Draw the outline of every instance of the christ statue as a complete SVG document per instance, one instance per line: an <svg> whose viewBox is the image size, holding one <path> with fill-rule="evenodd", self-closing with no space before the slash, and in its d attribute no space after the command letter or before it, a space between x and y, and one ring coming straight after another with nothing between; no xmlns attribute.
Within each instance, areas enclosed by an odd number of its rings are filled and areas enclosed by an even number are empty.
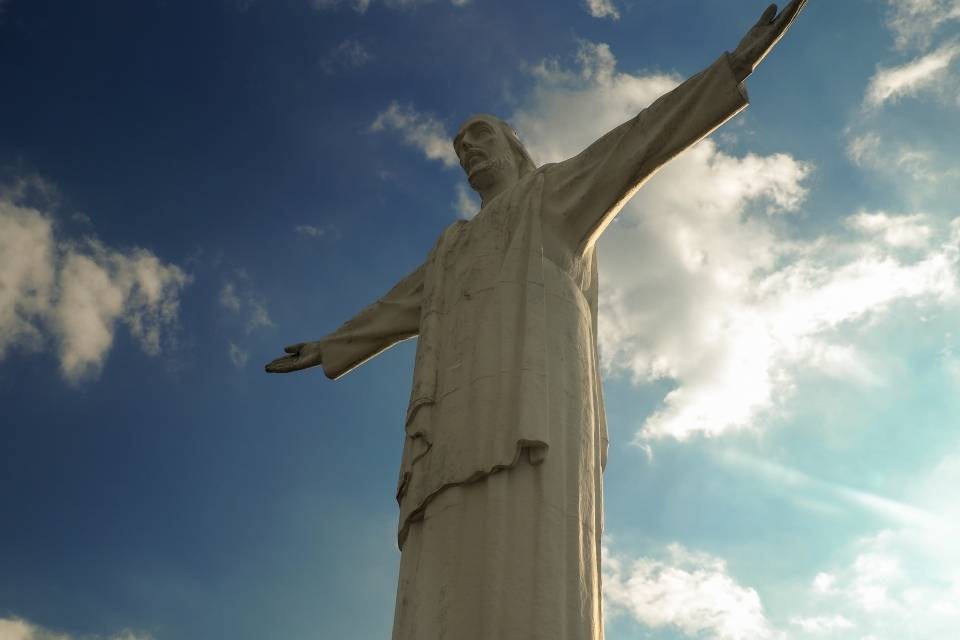
<svg viewBox="0 0 960 640"><path fill-rule="evenodd" d="M482 209L473 219L456 221L443 231L421 265L380 298L326 337L285 347L286 354L265 366L268 372L283 373L321 366L328 377L336 379L399 341L418 336L411 396L404 424L405 437L398 485L400 566L392 640L602 640L600 535L603 527L603 475L608 444L597 352L597 240L630 197L665 163L712 132L748 105L743 83L792 24L806 0L792 0L780 14L772 4L734 49L568 160L537 167L512 129L494 116L469 117L452 142L471 187L481 195Z"/></svg>

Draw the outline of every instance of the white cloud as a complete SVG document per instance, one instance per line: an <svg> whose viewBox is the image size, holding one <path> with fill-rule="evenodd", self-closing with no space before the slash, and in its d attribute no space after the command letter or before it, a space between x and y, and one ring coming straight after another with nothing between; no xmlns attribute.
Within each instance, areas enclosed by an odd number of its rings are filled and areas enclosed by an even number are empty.
<svg viewBox="0 0 960 640"><path fill-rule="evenodd" d="M940 27L952 21L960 20L960 0L887 0L890 10L888 25L894 33L897 46L903 48L913 45L926 46Z"/></svg>
<svg viewBox="0 0 960 640"><path fill-rule="evenodd" d="M450 167L457 166L459 162L453 149L452 139L441 122L428 115L420 113L411 107L392 102L384 111L379 114L370 126L370 130L376 132L391 130L399 133L404 141L423 152L428 159L437 160Z"/></svg>
<svg viewBox="0 0 960 640"><path fill-rule="evenodd" d="M274 326L264 302L257 300L250 300L248 303L250 313L247 325L248 332L260 328Z"/></svg>
<svg viewBox="0 0 960 640"><path fill-rule="evenodd" d="M923 248L929 245L933 232L924 214L897 215L880 212L862 212L848 218L846 222L849 227L862 233L880 238L887 244L893 247Z"/></svg>
<svg viewBox="0 0 960 640"><path fill-rule="evenodd" d="M328 74L332 74L342 70L348 71L360 68L372 60L373 56L362 43L354 39L346 39L329 50L320 60L321 69Z"/></svg>
<svg viewBox="0 0 960 640"><path fill-rule="evenodd" d="M619 19L620 15L618 10L611 0L585 0L585 7L590 15L596 18L610 18L615 20Z"/></svg>
<svg viewBox="0 0 960 640"><path fill-rule="evenodd" d="M113 341L114 327L124 308L124 291L114 281L106 267L88 256L71 252L64 261L60 277L62 302L56 315L64 347L61 357L61 369L67 378L77 380L98 369Z"/></svg>
<svg viewBox="0 0 960 640"><path fill-rule="evenodd" d="M812 587L815 592L819 594L828 594L835 590L836 576L833 575L827 572L820 572L815 577L812 584Z"/></svg>
<svg viewBox="0 0 960 640"><path fill-rule="evenodd" d="M857 166L863 166L871 162L871 160L877 156L881 146L882 140L881 136L875 132L869 132L864 134L852 137L847 146L847 155Z"/></svg>
<svg viewBox="0 0 960 640"><path fill-rule="evenodd" d="M796 621L807 632L828 633L855 626L880 638L912 637L932 640L950 636L948 630L960 621L960 611L950 604L951 593L957 593L958 583L944 587L939 576L925 575L909 565L916 560L905 546L903 534L888 530L861 539L853 545L854 555L847 565L835 569L835 584L828 594L814 593L813 608L833 609L833 613L824 613L792 618L791 622Z"/></svg>
<svg viewBox="0 0 960 640"><path fill-rule="evenodd" d="M236 285L232 282L226 282L221 290L219 299L221 306L235 312L239 312L241 308L241 302L236 292Z"/></svg>
<svg viewBox="0 0 960 640"><path fill-rule="evenodd" d="M116 323L122 320L147 355L159 355L162 335L176 323L179 307L179 294L190 278L177 266L164 264L148 250L136 249L126 253L109 249L97 241L89 241L83 246L73 245L65 251L59 274L59 297L54 316L54 324L61 338L61 370L68 379L77 381L99 370L112 343Z"/></svg>
<svg viewBox="0 0 960 640"><path fill-rule="evenodd" d="M43 631L23 620L15 618L0 618L0 640L68 640L67 636Z"/></svg>
<svg viewBox="0 0 960 640"><path fill-rule="evenodd" d="M459 217L463 219L470 219L480 211L480 199L472 189L461 182L456 185L456 199L454 203L454 207Z"/></svg>
<svg viewBox="0 0 960 640"><path fill-rule="evenodd" d="M0 197L0 360L11 346L39 346L42 334L41 321L50 311L55 280L55 245L52 220L35 209L18 206L9 200Z"/></svg>
<svg viewBox="0 0 960 640"><path fill-rule="evenodd" d="M652 628L672 627L693 638L708 637L718 640L756 640L781 639L786 637L774 628L766 617L759 595L754 589L740 585L729 575L724 560L706 554L689 551L678 543L667 546L667 560L661 560L643 557L631 561L604 550L604 602L608 615L628 614L642 624Z"/></svg>
<svg viewBox="0 0 960 640"><path fill-rule="evenodd" d="M231 341L228 341L228 354L231 361L236 368L244 368L249 358L249 352L241 348Z"/></svg>
<svg viewBox="0 0 960 640"><path fill-rule="evenodd" d="M98 374L113 342L117 324L123 322L148 356L160 354L162 340L168 337L177 320L180 293L191 278L176 265L165 264L149 251L137 248L124 251L112 249L93 238L77 241L59 240L52 215L23 205L24 190L15 187L0 193L0 358L13 346L30 349L41 348L46 341L52 343L58 351L61 373L72 383Z"/></svg>
<svg viewBox="0 0 960 640"><path fill-rule="evenodd" d="M535 84L527 103L513 114L510 120L520 134L532 156L541 163L563 160L579 152L605 132L620 124L679 83L679 76L663 74L638 76L616 72L616 59L607 44L581 41L577 52L575 69L564 68L557 59L545 60L530 69Z"/></svg>
<svg viewBox="0 0 960 640"><path fill-rule="evenodd" d="M319 238L328 235L333 228L329 226L319 226L307 224L304 224L295 226L294 231L299 235L307 237Z"/></svg>
<svg viewBox="0 0 960 640"><path fill-rule="evenodd" d="M897 180L905 176L915 181L933 184L942 179L957 175L956 170L948 166L944 167L932 153L930 149L921 148L910 142L893 142L873 130L857 135L852 135L847 146L847 156L859 167L884 173Z"/></svg>
<svg viewBox="0 0 960 640"><path fill-rule="evenodd" d="M790 619L822 622L848 620L859 630L857 637L891 640L914 637L918 640L937 640L953 637L960 620L960 510L955 499L955 489L960 480L960 446L954 446L925 473L920 473L914 482L903 488L903 508L897 509L903 517L893 519L889 528L862 537L844 549L836 549L832 555L838 559L827 571L821 571L812 582L808 601L796 603L803 613ZM838 627L831 629L829 623L805 629L840 640L846 640L852 636Z"/></svg>
<svg viewBox="0 0 960 640"><path fill-rule="evenodd" d="M953 42L944 45L934 51L901 66L879 69L870 81L865 98L865 105L872 107L878 107L889 101L895 101L903 97L914 95L922 91L936 86L943 78L953 61L960 53L960 44Z"/></svg>
<svg viewBox="0 0 960 640"><path fill-rule="evenodd" d="M311 6L316 9L321 10L332 10L346 4L351 6L357 13L365 13L371 4L371 0L311 0Z"/></svg>
<svg viewBox="0 0 960 640"><path fill-rule="evenodd" d="M92 219L86 214L82 212L78 211L70 214L70 220L77 223L84 225L92 225Z"/></svg>
<svg viewBox="0 0 960 640"><path fill-rule="evenodd" d="M231 312L241 316L245 319L246 332L250 333L255 330L273 326L273 323L265 304L261 297L252 290L244 273L239 271L238 275L241 285L233 281L226 281L221 290L219 298L220 305Z"/></svg>
<svg viewBox="0 0 960 640"><path fill-rule="evenodd" d="M274 326L264 301L254 290L245 271L237 269L236 280L227 280L220 291L219 300L220 306L239 318L243 321L245 334L250 335L254 330ZM231 363L238 368L243 368L247 363L250 353L232 340L228 340L227 354Z"/></svg>
<svg viewBox="0 0 960 640"><path fill-rule="evenodd" d="M311 6L318 10L333 10L345 5L349 6L358 13L363 14L367 11L372 4L374 0L311 0ZM388 7L398 9L408 9L412 8L433 2L433 0L385 0L383 4ZM461 7L469 4L470 0L450 0L452 5L457 7Z"/></svg>
<svg viewBox="0 0 960 640"><path fill-rule="evenodd" d="M54 632L19 618L9 617L0 619L0 640L73 640L78 637L71 634ZM129 630L123 630L110 636L82 636L88 640L152 640L152 636L148 633Z"/></svg>
<svg viewBox="0 0 960 640"><path fill-rule="evenodd" d="M856 625L846 618L838 614L826 616L796 617L790 619L790 624L798 627L806 633L819 634L831 633L835 631L854 628Z"/></svg>

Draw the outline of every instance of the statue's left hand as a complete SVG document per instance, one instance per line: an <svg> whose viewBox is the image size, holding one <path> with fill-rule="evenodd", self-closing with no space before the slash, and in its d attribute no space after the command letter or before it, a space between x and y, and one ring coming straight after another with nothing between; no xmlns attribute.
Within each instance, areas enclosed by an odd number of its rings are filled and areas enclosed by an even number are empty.
<svg viewBox="0 0 960 640"><path fill-rule="evenodd" d="M783 36L796 18L802 8L806 4L806 0L793 0L778 14L776 4L771 4L762 15L760 19L748 32L731 55L731 60L737 80L742 82L761 62Z"/></svg>
<svg viewBox="0 0 960 640"><path fill-rule="evenodd" d="M298 343L284 348L284 350L288 355L275 359L265 366L266 373L285 373L302 370L322 364L321 341Z"/></svg>

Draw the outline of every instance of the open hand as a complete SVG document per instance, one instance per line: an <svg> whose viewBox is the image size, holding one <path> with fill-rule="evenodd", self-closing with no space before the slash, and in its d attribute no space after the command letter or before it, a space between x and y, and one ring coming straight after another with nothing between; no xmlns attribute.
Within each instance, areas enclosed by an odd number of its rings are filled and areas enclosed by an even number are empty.
<svg viewBox="0 0 960 640"><path fill-rule="evenodd" d="M321 342L304 342L285 347L284 350L288 355L273 360L264 367L267 373L284 373L297 371L316 366L322 364Z"/></svg>
<svg viewBox="0 0 960 640"><path fill-rule="evenodd" d="M760 19L748 32L731 55L731 60L737 80L742 82L760 63L784 35L805 4L807 0L793 0L778 14L776 4L771 4L762 15Z"/></svg>

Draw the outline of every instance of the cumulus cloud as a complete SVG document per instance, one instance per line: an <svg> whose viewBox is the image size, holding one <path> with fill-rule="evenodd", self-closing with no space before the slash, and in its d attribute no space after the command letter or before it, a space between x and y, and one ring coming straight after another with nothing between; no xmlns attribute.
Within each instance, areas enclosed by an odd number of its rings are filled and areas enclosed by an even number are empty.
<svg viewBox="0 0 960 640"><path fill-rule="evenodd" d="M529 69L535 84L526 103L511 116L510 120L520 134L531 155L540 163L559 161L575 155L605 132L620 124L679 83L682 78L672 74L635 75L616 72L616 59L608 44L580 41L578 48L575 67L569 68L556 59L546 59Z"/></svg>
<svg viewBox="0 0 960 640"><path fill-rule="evenodd" d="M373 55L369 51L362 43L354 39L346 39L329 50L320 60L321 69L328 74L333 74L341 70L346 71L357 69L365 65L373 59Z"/></svg>
<svg viewBox="0 0 960 640"><path fill-rule="evenodd" d="M924 214L895 215L884 212L862 212L848 218L846 222L849 227L867 235L877 237L887 244L893 247L903 247L920 249L929 245L933 232L927 218Z"/></svg>
<svg viewBox="0 0 960 640"><path fill-rule="evenodd" d="M0 640L73 640L78 637L71 634L54 632L20 618L7 617L0 619ZM148 633L129 630L123 630L110 636L82 636L90 640L152 640L152 636Z"/></svg>
<svg viewBox="0 0 960 640"><path fill-rule="evenodd" d="M931 575L910 566L917 559L904 545L904 534L886 530L856 541L853 546L854 555L848 563L835 569L834 584L829 592L823 593L814 586L811 600L812 608L830 609L834 612L793 617L791 622L805 631L822 635L839 632L836 637L849 637L842 630L858 627L863 634L872 633L875 638L897 638L901 637L934 638L948 637L960 619L960 607L956 607L956 597L960 592L960 581L935 574Z"/></svg>
<svg viewBox="0 0 960 640"><path fill-rule="evenodd" d="M10 200L0 197L0 360L4 357L10 347L17 345L28 345L39 346L42 334L41 322L50 313L56 276L54 256L56 249L52 219L34 209L18 206Z"/></svg>
<svg viewBox="0 0 960 640"><path fill-rule="evenodd" d="M870 80L864 102L868 107L878 107L887 102L894 102L901 98L914 95L924 90L936 87L946 74L952 62L960 53L960 43L953 42L944 45L929 53L900 66L888 68L880 68Z"/></svg>
<svg viewBox="0 0 960 640"><path fill-rule="evenodd" d="M952 21L960 20L960 0L887 0L890 10L888 24L894 34L897 46L902 49L912 45L926 46L940 28L944 25Z"/></svg>
<svg viewBox="0 0 960 640"><path fill-rule="evenodd" d="M667 546L665 560L644 557L632 560L604 550L604 602L608 615L629 615L642 624L652 628L673 628L692 638L709 637L718 640L779 640L786 637L774 628L766 617L760 597L754 589L742 586L729 575L724 560L709 555L690 551L677 543Z"/></svg>
<svg viewBox="0 0 960 640"><path fill-rule="evenodd" d="M58 352L61 372L68 381L75 382L97 375L111 347L118 324L124 324L147 355L157 355L177 320L180 294L191 278L178 266L162 262L146 249L116 250L91 237L73 241L59 238L52 214L24 205L24 190L16 185L0 192L0 359L13 347L37 349L50 342Z"/></svg>
<svg viewBox="0 0 960 640"><path fill-rule="evenodd" d="M585 7L590 15L596 18L610 18L615 20L619 19L620 15L618 10L611 0L585 0Z"/></svg>
<svg viewBox="0 0 960 640"><path fill-rule="evenodd" d="M59 274L59 301L55 310L54 323L61 338L61 368L67 379L78 380L99 369L111 345L117 322L122 321L147 355L158 355L161 350L161 339L164 332L176 322L179 308L179 292L190 279L178 266L164 264L149 251L139 248L126 253L113 250L96 241L88 241L83 245L70 247L65 251Z"/></svg>
<svg viewBox="0 0 960 640"><path fill-rule="evenodd" d="M796 603L803 612L790 620L800 629L819 636L845 640L852 637L844 628L844 619L857 629L857 637L889 640L908 637L935 640L952 637L960 620L960 511L954 496L955 488L960 481L960 446L955 445L904 491L903 499L908 503L890 513L890 527L862 537L832 554L837 560L816 574L811 582L806 601Z"/></svg>
<svg viewBox="0 0 960 640"><path fill-rule="evenodd" d="M423 152L428 159L437 160L450 167L457 166L459 162L453 149L452 142L453 136L448 134L443 124L430 115L420 113L410 106L403 106L395 101L379 114L370 126L372 132L393 131L398 133L405 142Z"/></svg>

